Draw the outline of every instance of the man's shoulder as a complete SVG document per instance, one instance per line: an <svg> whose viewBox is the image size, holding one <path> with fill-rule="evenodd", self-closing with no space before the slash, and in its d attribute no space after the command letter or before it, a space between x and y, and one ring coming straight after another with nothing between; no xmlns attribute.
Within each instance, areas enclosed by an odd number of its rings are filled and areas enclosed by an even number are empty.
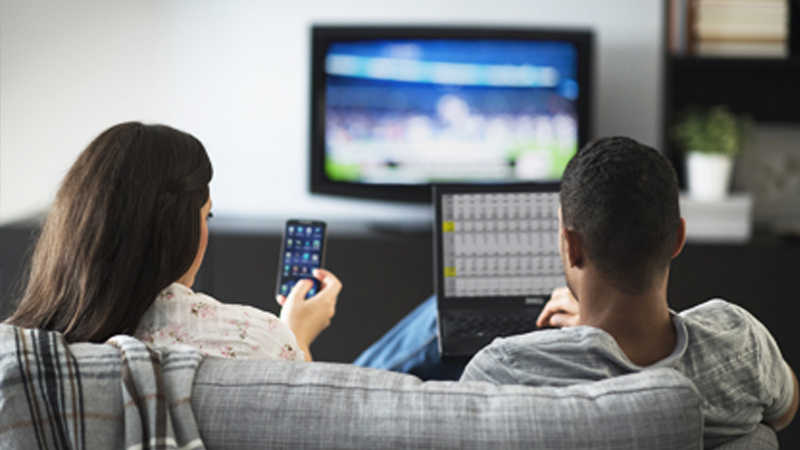
<svg viewBox="0 0 800 450"><path fill-rule="evenodd" d="M681 312L678 316L685 325L688 335L690 354L715 361L726 354L738 360L757 359L757 355L767 347L773 339L768 329L754 316L743 307L721 299L712 299Z"/></svg>
<svg viewBox="0 0 800 450"><path fill-rule="evenodd" d="M533 342L539 345L544 345L562 343L578 343L591 340L598 335L607 335L607 333L601 329L589 326L574 326L561 328L543 329L523 334L498 339L494 342L516 345L528 345Z"/></svg>
<svg viewBox="0 0 800 450"><path fill-rule="evenodd" d="M679 316L690 325L715 328L728 329L733 329L751 324L756 320L745 308L725 300L718 298L714 298L699 304L680 312Z"/></svg>
<svg viewBox="0 0 800 450"><path fill-rule="evenodd" d="M791 398L793 381L776 342L765 325L743 307L720 299L713 299L681 312L677 317L685 323L688 336L687 356L681 359L679 369L693 381L706 400L704 408L706 435L729 435L733 432L743 432L742 427L748 423L755 423L784 413Z"/></svg>
<svg viewBox="0 0 800 450"><path fill-rule="evenodd" d="M530 333L497 339L476 354L467 366L461 379L489 381L500 384L521 384L537 386L550 385L554 386L567 385L607 378L622 373L627 373L624 355L609 334L598 328L587 326L577 326L558 329L538 330Z"/></svg>
<svg viewBox="0 0 800 450"><path fill-rule="evenodd" d="M518 335L495 339L486 349L495 354L503 355L511 359L530 357L534 354L540 354L544 353L551 354L555 353L563 355L573 353L582 354L593 347L607 347L615 345L612 337L601 329L589 326L575 326L555 329L544 329Z"/></svg>
<svg viewBox="0 0 800 450"><path fill-rule="evenodd" d="M722 311L733 311L742 309L742 308L724 299L720 298L712 298L686 309L681 314L691 311L703 311L707 310Z"/></svg>

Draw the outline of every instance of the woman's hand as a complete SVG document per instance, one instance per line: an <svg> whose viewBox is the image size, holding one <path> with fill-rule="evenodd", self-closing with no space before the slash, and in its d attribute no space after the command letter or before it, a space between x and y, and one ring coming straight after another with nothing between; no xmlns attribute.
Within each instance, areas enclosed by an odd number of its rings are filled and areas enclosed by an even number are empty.
<svg viewBox="0 0 800 450"><path fill-rule="evenodd" d="M577 301L567 287L562 287L553 290L549 301L545 305L537 320L537 327L541 328L548 327L567 327L577 325L579 320L579 306Z"/></svg>
<svg viewBox="0 0 800 450"><path fill-rule="evenodd" d="M313 274L321 283L320 292L306 300L306 295L314 284L309 280L299 280L286 297L279 295L275 298L281 306L280 318L290 329L294 333L299 345L306 355L307 360L312 360L309 348L311 344L322 331L330 325L331 319L334 315L338 296L342 288L341 282L331 273L322 269L315 269Z"/></svg>

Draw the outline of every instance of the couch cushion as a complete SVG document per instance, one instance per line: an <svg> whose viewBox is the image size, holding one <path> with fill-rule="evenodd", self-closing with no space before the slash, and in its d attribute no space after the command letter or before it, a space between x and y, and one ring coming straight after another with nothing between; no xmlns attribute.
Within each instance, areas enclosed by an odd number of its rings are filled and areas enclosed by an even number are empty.
<svg viewBox="0 0 800 450"><path fill-rule="evenodd" d="M699 398L692 383L673 369L657 369L607 380L564 388L509 386L498 386L481 382L462 383L435 381L424 382L413 376L339 364L268 361L237 361L206 358L198 369L192 395L192 404L203 440L209 449L292 448L344 448L363 449L431 448L500 449L527 448L569 449L701 449L703 427Z"/></svg>
<svg viewBox="0 0 800 450"><path fill-rule="evenodd" d="M715 450L779 450L779 445L776 432L771 428L764 424L759 424L752 432L748 434L716 447Z"/></svg>

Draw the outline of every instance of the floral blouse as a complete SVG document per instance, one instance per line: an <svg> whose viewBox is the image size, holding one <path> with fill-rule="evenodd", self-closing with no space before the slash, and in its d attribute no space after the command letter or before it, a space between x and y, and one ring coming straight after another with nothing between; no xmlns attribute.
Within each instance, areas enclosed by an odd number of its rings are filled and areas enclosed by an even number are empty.
<svg viewBox="0 0 800 450"><path fill-rule="evenodd" d="M245 305L225 304L205 294L197 293L180 283L173 283L160 293L142 318L135 332L135 337L156 347L181 344L193 346L206 355L242 359L278 359L304 361L305 357L290 329L273 314Z"/></svg>

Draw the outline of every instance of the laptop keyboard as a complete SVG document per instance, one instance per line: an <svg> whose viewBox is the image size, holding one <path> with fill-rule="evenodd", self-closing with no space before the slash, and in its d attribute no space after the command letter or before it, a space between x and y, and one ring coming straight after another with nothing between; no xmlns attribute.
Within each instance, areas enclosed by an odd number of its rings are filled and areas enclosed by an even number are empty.
<svg viewBox="0 0 800 450"><path fill-rule="evenodd" d="M507 312L480 312L476 311L454 312L450 311L442 314L443 323L449 338L460 338L508 336L530 332L536 329L535 323L540 310L532 309L528 311L520 311L519 314L511 315Z"/></svg>

